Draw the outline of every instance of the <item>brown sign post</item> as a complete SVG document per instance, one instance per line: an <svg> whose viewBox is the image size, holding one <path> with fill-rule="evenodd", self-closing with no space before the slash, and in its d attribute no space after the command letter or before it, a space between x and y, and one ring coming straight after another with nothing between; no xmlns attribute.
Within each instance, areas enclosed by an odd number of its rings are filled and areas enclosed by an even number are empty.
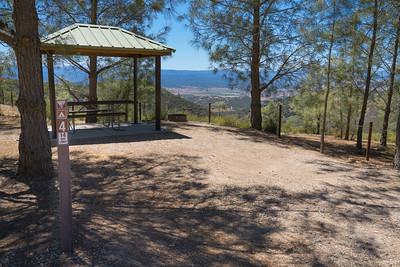
<svg viewBox="0 0 400 267"><path fill-rule="evenodd" d="M72 253L72 214L71 191L71 183L70 166L69 151L68 128L68 109L66 101L56 101L56 125L57 133L58 155L58 173L60 192L60 229L61 247L64 252L68 253Z"/></svg>

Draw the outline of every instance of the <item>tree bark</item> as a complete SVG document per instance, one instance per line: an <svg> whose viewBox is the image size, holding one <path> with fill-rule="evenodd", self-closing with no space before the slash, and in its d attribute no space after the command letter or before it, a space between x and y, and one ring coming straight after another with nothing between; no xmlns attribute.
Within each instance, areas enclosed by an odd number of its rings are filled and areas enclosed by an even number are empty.
<svg viewBox="0 0 400 267"><path fill-rule="evenodd" d="M51 156L51 148L45 113L45 104L41 68L41 63L40 42L38 32L38 19L34 0L22 0L20 1L14 1L13 16L16 33L16 42L15 51L18 69L19 87L19 95L17 103L21 119L21 132L19 140L19 152L18 175L36 179L41 178L49 178L53 176L53 168Z"/></svg>
<svg viewBox="0 0 400 267"><path fill-rule="evenodd" d="M321 137L320 144L320 152L324 154L325 146L325 139L326 121L327 111L328 101L330 92L330 88L331 82L330 84L331 72L331 62L332 52L334 41L334 34L336 19L336 1L334 0L333 3L333 18L331 31L330 38L330 42L328 55L328 59L327 80L327 88L324 101L324 107L322 121Z"/></svg>
<svg viewBox="0 0 400 267"><path fill-rule="evenodd" d="M343 139L343 131L344 133L343 128L343 114L341 106L340 109L340 115L339 113L340 117L340 138Z"/></svg>
<svg viewBox="0 0 400 267"><path fill-rule="evenodd" d="M366 80L366 85L363 100L362 109L361 107L360 117L358 125L357 136L357 147L360 151L362 149L363 133L363 129L368 101L370 91L371 77L372 68L374 52L376 43L376 39L378 24L378 0L374 0L373 23L373 30L368 59L367 75Z"/></svg>
<svg viewBox="0 0 400 267"><path fill-rule="evenodd" d="M1 90L0 93L1 104L4 104L4 98L5 100L4 94L4 90L2 86L0 89Z"/></svg>
<svg viewBox="0 0 400 267"><path fill-rule="evenodd" d="M350 129L352 113L352 108L353 88L353 82L355 73L356 55L357 47L355 39L355 37L357 29L357 25L358 24L354 23L353 34L352 55L352 63L351 82L350 89L349 91L347 116L346 121L345 140L349 140L350 134Z"/></svg>
<svg viewBox="0 0 400 267"><path fill-rule="evenodd" d="M351 85L349 93L349 103L347 113L346 123L345 136L345 140L349 140L350 132L350 128L352 113L352 101L353 89L353 85Z"/></svg>
<svg viewBox="0 0 400 267"><path fill-rule="evenodd" d="M394 87L394 83L396 72L396 68L398 52L399 43L400 35L400 15L399 17L397 26L396 37L394 47L392 64L391 68L390 77L390 83L388 91L388 97L385 109L384 119L383 124L380 142L381 146L387 146L387 134L389 122L389 118L391 110L391 104L393 95Z"/></svg>
<svg viewBox="0 0 400 267"><path fill-rule="evenodd" d="M259 70L260 60L260 1L258 0L253 2L253 16L252 39L252 48L251 71L251 127L258 130L262 129L261 101L260 80Z"/></svg>
<svg viewBox="0 0 400 267"><path fill-rule="evenodd" d="M396 131L396 150L394 158L394 168L398 170L400 170L400 101L399 99L398 104L399 110L398 115Z"/></svg>

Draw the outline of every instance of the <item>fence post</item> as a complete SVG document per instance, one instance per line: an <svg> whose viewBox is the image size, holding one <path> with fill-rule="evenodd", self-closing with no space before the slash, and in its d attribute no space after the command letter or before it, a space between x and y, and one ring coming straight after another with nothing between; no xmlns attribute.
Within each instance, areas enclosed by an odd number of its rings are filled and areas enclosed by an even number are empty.
<svg viewBox="0 0 400 267"><path fill-rule="evenodd" d="M13 93L11 90L11 106L14 107L14 101L13 97Z"/></svg>
<svg viewBox="0 0 400 267"><path fill-rule="evenodd" d="M209 103L208 108L208 122L210 125L211 121L211 103Z"/></svg>
<svg viewBox="0 0 400 267"><path fill-rule="evenodd" d="M366 160L369 161L370 155L370 150L371 144L372 134L373 122L370 122L369 127L368 140L366 154Z"/></svg>
<svg viewBox="0 0 400 267"><path fill-rule="evenodd" d="M141 102L139 102L139 121L142 121L142 113Z"/></svg>
<svg viewBox="0 0 400 267"><path fill-rule="evenodd" d="M281 134L282 120L282 104L279 104L278 109L278 125L277 132L278 138L281 138Z"/></svg>

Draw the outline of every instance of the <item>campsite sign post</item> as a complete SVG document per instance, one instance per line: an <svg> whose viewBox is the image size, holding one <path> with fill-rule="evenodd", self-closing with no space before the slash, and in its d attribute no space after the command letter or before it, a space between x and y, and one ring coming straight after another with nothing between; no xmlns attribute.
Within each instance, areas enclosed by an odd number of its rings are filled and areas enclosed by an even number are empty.
<svg viewBox="0 0 400 267"><path fill-rule="evenodd" d="M56 124L57 134L58 168L60 207L60 229L61 247L64 252L72 253L72 215L71 192L71 183L70 166L69 151L68 128L68 109L66 101L56 101Z"/></svg>

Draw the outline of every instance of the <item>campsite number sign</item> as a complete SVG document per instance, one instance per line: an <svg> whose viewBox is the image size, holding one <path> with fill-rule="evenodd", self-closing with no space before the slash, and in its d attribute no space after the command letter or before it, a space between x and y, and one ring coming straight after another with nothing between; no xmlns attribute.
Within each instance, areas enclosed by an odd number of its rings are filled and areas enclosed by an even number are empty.
<svg viewBox="0 0 400 267"><path fill-rule="evenodd" d="M57 101L56 112L56 123L57 135L58 145L68 145L68 118L67 120L68 113L68 109L66 101Z"/></svg>
<svg viewBox="0 0 400 267"><path fill-rule="evenodd" d="M68 131L68 107L66 101L56 101L56 121L58 152L58 172L60 192L59 194L60 200L60 223L61 247L64 252L71 253L72 251L72 215L71 192L71 180L70 167Z"/></svg>

